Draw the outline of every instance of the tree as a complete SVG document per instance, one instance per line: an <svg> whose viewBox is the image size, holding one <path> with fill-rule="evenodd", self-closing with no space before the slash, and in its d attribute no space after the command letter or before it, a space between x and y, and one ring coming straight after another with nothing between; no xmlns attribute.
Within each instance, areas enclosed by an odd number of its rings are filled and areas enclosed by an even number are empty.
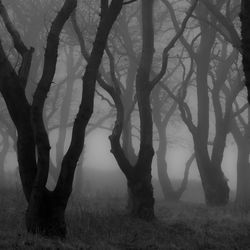
<svg viewBox="0 0 250 250"><path fill-rule="evenodd" d="M215 44L217 31L214 27L217 27L217 20L212 18L212 13L200 2L196 9L196 18L198 19L200 30L199 32L190 43L182 36L180 40L196 65L197 107L197 124L194 123L191 111L185 100L185 95L175 96L171 95L178 102L183 120L189 129L193 137L196 159L205 195L207 205L224 205L228 202L229 196L229 188L225 177L221 167L226 140L227 135L229 131L229 123L231 116L232 105L235 98L241 89L240 85L235 87L229 97L226 103L226 107L224 111L220 102L220 93L223 87L227 74L226 68L231 66L234 53L229 56L224 58L227 64L219 64L215 77L212 77L212 88L211 92L215 115L215 136L213 142L213 147L210 155L208 148L209 142L209 120L210 116L209 112L210 104L210 83L209 78L211 65L210 61ZM176 30L180 29L173 9L168 0L162 0L170 12L174 26ZM217 11L222 8L224 1L219 1L215 4ZM169 89L167 93L172 93Z"/></svg>
<svg viewBox="0 0 250 250"><path fill-rule="evenodd" d="M142 33L143 41L141 57L136 77L136 91L140 120L140 147L138 157L136 163L133 165L130 163L123 150L120 143L120 137L122 132L124 119L124 108L120 96L120 91L114 74L112 74L112 78L114 87L108 90L106 85L104 87L112 97L117 107L117 114L115 126L110 137L111 150L119 166L127 178L130 198L130 212L134 215L144 219L152 219L154 216L154 205L153 190L151 182L151 165L154 153L152 142L153 130L150 102L150 94L153 87L150 81L150 74L153 60L154 48L153 8L154 0L142 0L141 12L142 16Z"/></svg>
<svg viewBox="0 0 250 250"><path fill-rule="evenodd" d="M129 202L128 207L132 215L145 219L152 219L154 216L154 202L153 191L151 181L151 165L154 152L152 143L153 135L153 126L151 110L151 100L150 96L154 87L161 79L165 74L167 66L168 56L168 52L175 44L179 37L182 33L188 20L197 2L196 0L184 21L182 30L176 34L164 50L162 54L161 67L160 72L156 74L153 79L151 79L154 50L154 35L153 10L154 0L149 1L143 0L141 4L141 21L142 27L142 47L140 61L139 59L137 72L130 75L136 75L135 84L136 95L131 104L126 103L126 97L125 100L121 90L124 90L123 84L117 79L117 75L114 55L109 47L105 48L109 60L111 85L107 82L99 74L98 82L109 94L113 100L117 111L116 120L111 136L109 137L111 145L111 151L115 158L120 168L127 179L129 195ZM138 108L140 124L140 143L139 152L134 162L127 153L126 147L122 147L120 139L128 120L128 114L130 115L136 102L138 103ZM84 41L77 23L73 20L74 26L81 45L83 55L88 59L88 53L86 49ZM130 42L124 44L128 49L128 55L132 67L137 60ZM127 35L123 39L131 39ZM130 88L133 83L129 82ZM134 81L132 76L130 81ZM130 92L130 101L132 96ZM131 139L130 146L131 148Z"/></svg>
<svg viewBox="0 0 250 250"><path fill-rule="evenodd" d="M45 128L43 117L44 102L49 91L55 72L60 34L66 21L67 21L77 4L77 0L66 0L53 21L48 34L44 58L44 65L42 75L35 92L32 103L29 104L25 95L25 91L31 63L33 48L28 49L23 42L20 35L11 22L4 5L0 1L0 13L6 27L13 41L14 46L16 50L22 57L21 65L18 71L16 72L6 55L2 44L0 47L0 57L2 66L0 73L0 89L18 133L17 145L17 149L19 168L22 184L25 196L28 203L28 208L26 214L26 224L28 231L34 232L39 232L50 236L54 235L64 237L66 233L65 217L65 211L69 197L71 193L74 174L77 163L83 148L85 136L85 130L93 111L93 103L96 79L108 36L112 26L120 12L123 2L122 0L113 0L109 6L108 1L102 0L101 11L102 17L100 21L92 51L84 74L82 78L82 97L80 106L75 120L73 126L72 137L69 148L62 161L60 174L54 191L49 191L46 186L49 170L50 158L49 154L50 150L50 146L47 132Z"/></svg>
<svg viewBox="0 0 250 250"><path fill-rule="evenodd" d="M249 107L247 110L247 121L244 120L242 113L232 119L231 124L231 132L233 136L238 148L237 167L237 189L235 202L237 207L245 211L249 211L250 207L250 187L249 183L250 171L249 157L250 153L249 141L248 139L250 131L249 130ZM235 102L238 112L239 110L238 104Z"/></svg>
<svg viewBox="0 0 250 250"><path fill-rule="evenodd" d="M250 187L249 183L250 171L249 157L250 153L249 140L249 132L250 134L249 125L249 119L250 115L249 108L249 104L247 103L240 105L242 101L242 96L240 96L234 101L235 110L231 117L230 130L231 134L232 134L238 149L237 162L237 187L236 192L235 203L238 208L243 211L249 211L250 207ZM229 78L230 86L224 88L225 96L229 96L230 88L233 88L237 85L243 85L243 73L241 67L234 69L237 73L232 74ZM244 94L244 99L246 99Z"/></svg>
<svg viewBox="0 0 250 250"><path fill-rule="evenodd" d="M171 97L168 95L164 95L163 90L160 83L160 86L156 86L152 94L153 120L158 133L159 141L159 145L156 153L157 165L158 176L164 197L166 201L179 201L182 195L186 189L188 181L189 170L195 157L194 152L187 161L186 163L184 175L183 179L179 188L175 190L173 186L170 178L168 174L168 168L166 159L167 145L168 140L167 137L166 132L168 124L173 114L176 110L178 104L175 100L171 103L168 101ZM163 80L164 83L167 80ZM168 106L167 108L164 106ZM167 75L170 76L171 74Z"/></svg>
<svg viewBox="0 0 250 250"><path fill-rule="evenodd" d="M245 0L242 0L241 3L241 11L240 15L241 23L241 34L242 38L241 42L242 54L242 59L243 69L245 76L245 84L247 88L248 92L248 101L250 104L250 34L249 29L250 19L249 15L250 11L250 5L249 1Z"/></svg>

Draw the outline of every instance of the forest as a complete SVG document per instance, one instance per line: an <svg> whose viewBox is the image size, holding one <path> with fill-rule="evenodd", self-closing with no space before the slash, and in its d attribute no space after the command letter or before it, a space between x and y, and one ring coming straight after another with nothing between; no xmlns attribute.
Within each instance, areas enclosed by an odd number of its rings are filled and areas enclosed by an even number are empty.
<svg viewBox="0 0 250 250"><path fill-rule="evenodd" d="M0 0L0 171L0 249L197 249L250 249L250 14L250 1L246 0L53 0Z"/></svg>

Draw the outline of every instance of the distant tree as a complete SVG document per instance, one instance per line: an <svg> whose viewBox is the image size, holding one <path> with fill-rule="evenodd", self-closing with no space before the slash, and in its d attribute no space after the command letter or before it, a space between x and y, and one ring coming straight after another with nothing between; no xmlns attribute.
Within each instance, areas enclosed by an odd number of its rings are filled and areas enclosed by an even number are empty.
<svg viewBox="0 0 250 250"><path fill-rule="evenodd" d="M231 132L233 136L236 143L238 149L237 166L237 184L236 197L235 202L238 208L246 211L250 211L250 184L249 180L250 176L250 166L249 159L250 151L249 142L250 128L250 124L249 120L250 114L249 107L247 110L247 121L242 114L237 115L231 122ZM239 107L237 103L235 103L238 111L239 111Z"/></svg>
<svg viewBox="0 0 250 250"><path fill-rule="evenodd" d="M101 11L102 15L96 35L96 37L88 63L84 74L82 78L82 97L80 107L73 125L72 137L69 148L62 161L62 165L58 181L54 190L50 192L46 187L49 170L50 158L50 145L43 119L44 102L49 91L55 72L59 41L59 37L64 25L76 7L77 0L65 0L64 4L56 16L50 28L48 35L44 58L44 64L42 76L35 91L32 103L29 104L25 95L25 90L30 69L32 56L34 49L32 48L28 49L23 42L20 35L12 23L2 2L0 2L0 13L6 27L13 41L14 46L17 52L21 55L22 59L20 68L16 71L6 55L2 43L0 47L0 58L2 66L0 73L0 89L8 108L11 117L16 127L18 135L17 144L17 150L19 167L22 184L25 196L28 202L28 208L26 214L26 224L28 231L34 232L39 232L50 236L55 235L64 237L66 233L66 227L64 217L65 211L72 188L74 173L78 160L83 148L85 136L85 129L92 114L96 79L108 36L112 26L120 12L123 2L122 0L113 0L109 5L107 0L102 0L102 6Z"/></svg>
<svg viewBox="0 0 250 250"><path fill-rule="evenodd" d="M152 96L152 102L153 120L158 133L159 146L156 152L157 166L158 176L164 197L166 201L179 201L182 195L187 188L189 171L194 159L195 159L195 154L192 154L186 163L185 167L184 176L181 183L180 187L178 189L174 189L170 178L168 174L168 167L166 159L167 147L168 141L166 133L167 128L170 120L177 108L179 104L175 101L172 101L172 103L169 103L170 96L165 94L165 92L162 88L161 84L155 87ZM162 82L166 82L165 78Z"/></svg>
<svg viewBox="0 0 250 250"><path fill-rule="evenodd" d="M227 53L222 54L226 63L215 63L216 73L209 82L210 70L213 67L210 60L213 56L213 52L216 51L217 38L217 30L218 20L213 18L213 14L200 2L196 9L195 13L199 23L200 30L191 42L186 40L183 35L180 40L196 65L197 108L197 125L193 120L192 113L188 105L184 100L185 96L181 90L180 95L174 97L178 103L183 120L189 129L193 138L197 164L199 170L207 204L210 205L224 205L228 202L229 196L229 189L228 184L221 167L226 140L229 129L229 124L231 117L232 105L242 86L240 85L235 86L226 102L224 112L220 99L220 95L227 76L228 69L232 64L235 56L235 52L228 56ZM209 147L209 138L210 104L212 100L215 114L215 136L213 142L211 155L208 148ZM168 0L162 0L170 12L175 29L179 31L179 25L172 6ZM224 1L215 2L216 10L222 9ZM212 99L210 99L210 90L211 88ZM212 88L210 84L212 81Z"/></svg>
<svg viewBox="0 0 250 250"><path fill-rule="evenodd" d="M237 160L237 182L235 202L237 208L246 212L250 210L250 184L249 180L250 176L250 165L249 161L250 151L249 143L250 127L250 118L249 103L242 103L242 99L245 99L245 92L244 96L240 96L234 101L235 110L232 114L231 118L231 122L230 131L234 139L238 149ZM228 77L230 82L229 86L224 88L226 98L230 92L230 88L234 88L236 84L237 85L243 85L243 74L241 67L235 70L237 72Z"/></svg>

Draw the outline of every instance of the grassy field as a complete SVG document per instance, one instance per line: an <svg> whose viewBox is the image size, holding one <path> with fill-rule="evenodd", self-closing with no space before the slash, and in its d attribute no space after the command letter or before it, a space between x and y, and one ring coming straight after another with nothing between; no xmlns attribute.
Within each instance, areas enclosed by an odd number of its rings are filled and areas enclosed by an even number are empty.
<svg viewBox="0 0 250 250"><path fill-rule="evenodd" d="M21 190L15 189L16 190L0 191L0 249L21 249L25 250L34 249L104 249L110 250L115 249L127 249L131 250L144 249L152 250L157 249L182 249L184 250L199 249L203 250L208 249L230 250L231 249L250 249L250 216L237 213L230 207L208 209L203 205L186 203L174 204L167 204L164 202L156 202L156 214L157 218L153 223L148 223L131 217L127 215L124 209L125 203L124 199L118 198L85 198L77 199L75 195L71 198L67 213L68 235L66 240L48 239L35 235L31 235L26 232L23 219L26 205Z"/></svg>

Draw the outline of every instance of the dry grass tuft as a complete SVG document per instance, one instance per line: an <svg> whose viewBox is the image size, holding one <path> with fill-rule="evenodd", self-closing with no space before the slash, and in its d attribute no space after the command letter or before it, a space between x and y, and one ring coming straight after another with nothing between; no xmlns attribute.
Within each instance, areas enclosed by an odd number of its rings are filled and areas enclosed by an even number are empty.
<svg viewBox="0 0 250 250"><path fill-rule="evenodd" d="M21 191L17 189L15 190L0 190L0 249L6 250L11 249L21 249L25 250L34 249L98 249L103 250L122 249L133 250L146 249L150 250L163 249L203 250L208 249L228 250L233 249L250 249L250 216L237 213L229 206L225 208L208 208L203 205L191 204L188 203L168 204L161 202L156 203L156 211L157 219L150 223L128 216L124 210L125 202L123 199L106 197L91 199L83 198L79 199L73 197L70 202L67 212L68 236L65 241L44 238L37 235L31 235L26 233L23 218L26 205Z"/></svg>

